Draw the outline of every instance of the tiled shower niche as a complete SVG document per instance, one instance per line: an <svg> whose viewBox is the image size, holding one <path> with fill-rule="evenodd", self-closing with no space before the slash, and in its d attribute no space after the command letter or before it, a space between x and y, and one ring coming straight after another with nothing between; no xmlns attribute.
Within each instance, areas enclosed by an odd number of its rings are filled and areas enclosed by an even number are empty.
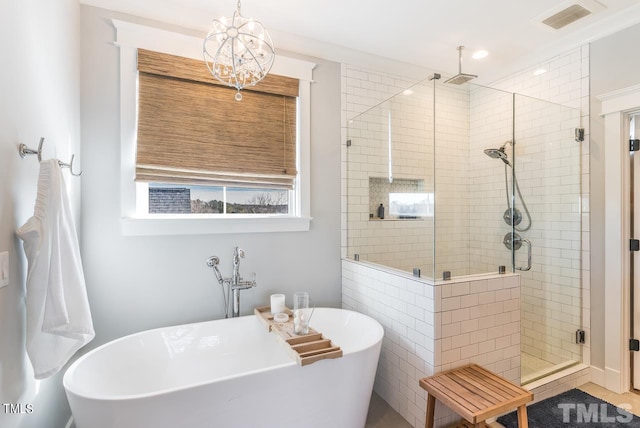
<svg viewBox="0 0 640 428"><path fill-rule="evenodd" d="M421 193L425 192L424 180L410 179L394 179L391 183L388 178L374 177L369 177L369 211L373 219L378 219L377 209L382 202L385 209L385 219L399 219L390 217L389 196L390 193Z"/></svg>

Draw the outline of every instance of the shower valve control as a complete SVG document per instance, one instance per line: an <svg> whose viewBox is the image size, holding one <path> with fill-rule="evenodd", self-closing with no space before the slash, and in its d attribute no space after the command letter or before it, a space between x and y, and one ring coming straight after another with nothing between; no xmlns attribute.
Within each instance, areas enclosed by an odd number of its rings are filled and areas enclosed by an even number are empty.
<svg viewBox="0 0 640 428"><path fill-rule="evenodd" d="M503 243L507 249L516 251L520 249L523 241L520 235L516 233L509 233L505 234L503 239Z"/></svg>
<svg viewBox="0 0 640 428"><path fill-rule="evenodd" d="M516 208L508 208L504 213L503 215L503 219L507 225L511 226L514 225L516 226L520 224L522 220L522 215L520 211Z"/></svg>

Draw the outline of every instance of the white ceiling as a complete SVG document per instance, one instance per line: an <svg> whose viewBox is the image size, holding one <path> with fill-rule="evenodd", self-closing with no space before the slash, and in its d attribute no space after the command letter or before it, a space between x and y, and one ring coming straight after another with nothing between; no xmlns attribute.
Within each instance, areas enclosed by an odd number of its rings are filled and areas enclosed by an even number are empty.
<svg viewBox="0 0 640 428"><path fill-rule="evenodd" d="M243 0L242 15L260 20L270 32L277 49L290 50L334 60L363 65L372 61L371 54L394 60L394 64L408 63L414 74L434 70L446 76L456 74L458 70L457 45L465 45L463 72L481 75L477 83L484 83L529 66L572 48L640 22L640 0L439 0ZM200 31L205 35L211 19L232 14L236 6L236 0L80 0L81 3L128 13ZM579 4L592 11L596 5L603 9L559 30L554 30L542 24L541 20L573 4ZM471 53L477 49L486 49L491 53L484 60L472 60Z"/></svg>

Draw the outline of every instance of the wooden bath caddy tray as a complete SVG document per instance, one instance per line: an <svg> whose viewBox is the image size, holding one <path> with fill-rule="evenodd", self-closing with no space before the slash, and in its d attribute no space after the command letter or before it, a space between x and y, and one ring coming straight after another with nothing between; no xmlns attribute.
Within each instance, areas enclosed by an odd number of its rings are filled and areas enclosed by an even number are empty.
<svg viewBox="0 0 640 428"><path fill-rule="evenodd" d="M275 322L270 311L270 306L254 308L254 312L258 319L262 321L270 332L274 333L285 342L291 350L299 365L304 366L323 359L341 358L344 352L329 339L325 338L322 334L309 327L309 333L305 335L298 335L294 333L294 329L292 313L291 309L285 308L285 312L289 317L289 321L282 323Z"/></svg>

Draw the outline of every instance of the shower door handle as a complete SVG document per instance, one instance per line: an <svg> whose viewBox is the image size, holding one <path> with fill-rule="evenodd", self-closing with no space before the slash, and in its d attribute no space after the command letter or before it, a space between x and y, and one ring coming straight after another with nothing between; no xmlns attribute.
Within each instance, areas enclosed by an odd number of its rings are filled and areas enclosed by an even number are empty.
<svg viewBox="0 0 640 428"><path fill-rule="evenodd" d="M522 271L528 271L531 269L532 265L532 245L530 240L526 239L522 239L521 241L527 244L528 248L527 265L527 267L518 267L515 269Z"/></svg>

